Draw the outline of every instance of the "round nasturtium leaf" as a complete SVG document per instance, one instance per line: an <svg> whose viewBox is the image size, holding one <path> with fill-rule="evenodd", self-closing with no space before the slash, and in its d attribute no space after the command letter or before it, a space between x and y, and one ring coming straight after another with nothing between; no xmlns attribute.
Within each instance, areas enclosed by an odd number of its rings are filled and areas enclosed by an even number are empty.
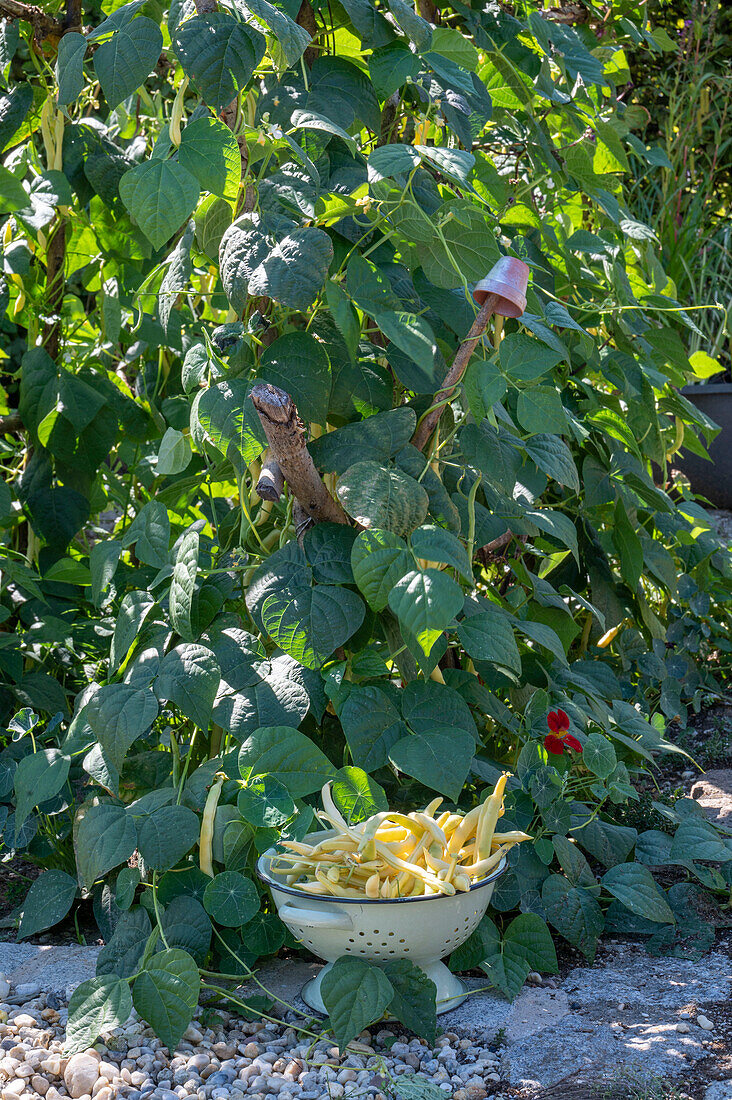
<svg viewBox="0 0 732 1100"><path fill-rule="evenodd" d="M283 784L271 776L264 776L251 781L238 795L237 806L244 820L255 827L277 828L295 814L295 805L287 790Z"/></svg>
<svg viewBox="0 0 732 1100"><path fill-rule="evenodd" d="M339 771L332 785L332 795L337 807L345 817L349 824L355 824L377 813L388 809L388 802L384 789L360 767L347 766Z"/></svg>
<svg viewBox="0 0 732 1100"><path fill-rule="evenodd" d="M215 922L227 927L239 927L252 919L259 909L259 896L253 882L237 871L224 871L209 882L204 894L204 907Z"/></svg>

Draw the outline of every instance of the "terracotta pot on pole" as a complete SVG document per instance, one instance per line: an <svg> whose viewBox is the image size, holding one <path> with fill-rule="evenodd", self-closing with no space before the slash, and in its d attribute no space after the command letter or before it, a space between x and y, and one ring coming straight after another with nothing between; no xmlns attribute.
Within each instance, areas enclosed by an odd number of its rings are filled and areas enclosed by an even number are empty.
<svg viewBox="0 0 732 1100"><path fill-rule="evenodd" d="M433 433L445 406L451 398L463 375L478 342L484 333L490 316L494 314L514 319L519 317L525 312L529 266L516 257L505 256L500 258L487 275L477 283L473 291L473 298L480 305L480 309L470 330L457 352L440 390L436 395L431 407L418 424L412 440L413 445L422 450Z"/></svg>
<svg viewBox="0 0 732 1100"><path fill-rule="evenodd" d="M492 312L510 318L519 318L526 309L526 291L528 282L529 266L516 257L501 257L491 270L488 275L477 283L473 291L473 299L482 306L490 294L496 299Z"/></svg>

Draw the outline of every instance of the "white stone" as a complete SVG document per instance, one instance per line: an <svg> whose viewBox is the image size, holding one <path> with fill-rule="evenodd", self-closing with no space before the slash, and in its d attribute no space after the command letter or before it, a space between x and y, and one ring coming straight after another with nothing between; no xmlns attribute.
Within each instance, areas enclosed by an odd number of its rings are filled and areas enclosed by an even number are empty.
<svg viewBox="0 0 732 1100"><path fill-rule="evenodd" d="M67 1060L62 1058L60 1054L51 1054L48 1058L41 1062L40 1067L43 1071L54 1076L62 1076L65 1069Z"/></svg>
<svg viewBox="0 0 732 1100"><path fill-rule="evenodd" d="M682 1021L676 1025L676 1031L679 1033L686 1034L690 1032L690 1028L688 1023Z"/></svg>
<svg viewBox="0 0 732 1100"><path fill-rule="evenodd" d="M11 985L3 972L0 972L0 1002L5 1001L6 997L10 994L11 989Z"/></svg>
<svg viewBox="0 0 732 1100"><path fill-rule="evenodd" d="M2 1100L18 1100L18 1097L26 1090L26 1081L23 1079L15 1079L5 1086L3 1087L1 1095Z"/></svg>
<svg viewBox="0 0 732 1100"><path fill-rule="evenodd" d="M46 1078L37 1074L31 1078L31 1084L34 1090L41 1095L45 1096L49 1089L49 1083Z"/></svg>
<svg viewBox="0 0 732 1100"><path fill-rule="evenodd" d="M706 1031L710 1031L714 1029L714 1023L707 1017L703 1015L699 1015L696 1021L699 1027Z"/></svg>
<svg viewBox="0 0 732 1100"><path fill-rule="evenodd" d="M95 1053L87 1052L73 1055L69 1060L64 1073L64 1082L72 1098L79 1098L86 1094L90 1094L93 1086L99 1076L99 1056Z"/></svg>
<svg viewBox="0 0 732 1100"><path fill-rule="evenodd" d="M27 1013L20 1013L12 1019L11 1023L18 1028L23 1027L39 1027L38 1022L34 1017Z"/></svg>

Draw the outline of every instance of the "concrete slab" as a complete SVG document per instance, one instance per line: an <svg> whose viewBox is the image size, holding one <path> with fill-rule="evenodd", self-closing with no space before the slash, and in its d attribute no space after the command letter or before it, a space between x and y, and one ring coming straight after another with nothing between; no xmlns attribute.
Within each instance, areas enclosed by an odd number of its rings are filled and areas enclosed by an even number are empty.
<svg viewBox="0 0 732 1100"><path fill-rule="evenodd" d="M101 949L97 947L78 945L61 946L51 945L35 945L0 942L0 972L4 972L15 990L16 986L39 984L42 991L62 991L72 990L83 981L94 977L97 957Z"/></svg>

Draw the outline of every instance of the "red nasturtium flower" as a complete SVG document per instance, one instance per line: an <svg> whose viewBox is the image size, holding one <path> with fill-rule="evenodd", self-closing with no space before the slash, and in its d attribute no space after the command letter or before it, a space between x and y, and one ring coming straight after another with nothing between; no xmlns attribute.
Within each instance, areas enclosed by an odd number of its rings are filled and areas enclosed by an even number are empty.
<svg viewBox="0 0 732 1100"><path fill-rule="evenodd" d="M577 752L582 752L582 745L574 736L569 733L569 717L563 710L559 709L548 713L547 724L551 732L544 738L544 746L547 752L557 755L563 755L565 746Z"/></svg>

